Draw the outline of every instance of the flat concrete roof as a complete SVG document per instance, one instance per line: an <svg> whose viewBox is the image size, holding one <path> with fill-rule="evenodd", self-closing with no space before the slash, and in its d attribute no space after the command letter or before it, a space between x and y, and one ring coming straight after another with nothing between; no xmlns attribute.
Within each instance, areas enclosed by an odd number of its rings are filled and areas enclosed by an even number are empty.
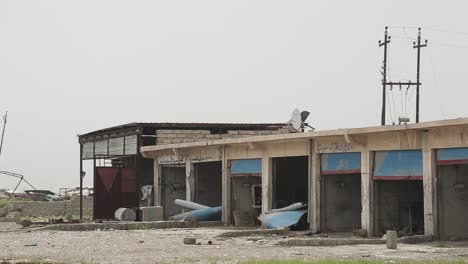
<svg viewBox="0 0 468 264"><path fill-rule="evenodd" d="M411 130L421 130L433 128L468 125L468 118L458 118L456 119L451 119L418 123L414 124L392 125L356 128L340 129L317 131L312 131L301 133L290 133L274 135L260 135L238 138L230 138L202 141L159 145L145 146L140 149L143 156L147 157L147 154L170 149L177 149L198 147L222 145L239 144L274 141L298 139L307 139L345 135L345 134L350 135L376 133Z"/></svg>

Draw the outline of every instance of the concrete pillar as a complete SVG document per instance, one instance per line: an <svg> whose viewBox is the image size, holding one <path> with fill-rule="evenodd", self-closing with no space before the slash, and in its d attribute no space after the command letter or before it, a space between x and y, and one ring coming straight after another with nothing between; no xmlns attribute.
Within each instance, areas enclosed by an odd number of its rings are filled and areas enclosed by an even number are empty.
<svg viewBox="0 0 468 264"><path fill-rule="evenodd" d="M362 229L366 230L368 237L374 236L374 201L373 174L373 158L374 152L370 152L366 150L361 152L361 200L362 204L361 221Z"/></svg>
<svg viewBox="0 0 468 264"><path fill-rule="evenodd" d="M154 180L154 205L157 206L162 206L162 194L161 183L162 171L157 159L155 158L153 162Z"/></svg>
<svg viewBox="0 0 468 264"><path fill-rule="evenodd" d="M226 148L228 147L223 145L222 148L222 207L223 205L222 213L222 217L224 225L231 225L232 223L231 218L231 188L230 169L230 165L228 160L227 159L227 154Z"/></svg>
<svg viewBox="0 0 468 264"><path fill-rule="evenodd" d="M396 249L397 247L397 232L395 231L390 231L390 230L386 232L386 244L388 249Z"/></svg>
<svg viewBox="0 0 468 264"><path fill-rule="evenodd" d="M264 156L262 159L262 213L264 213L272 209L273 186L272 183L272 161L270 157Z"/></svg>
<svg viewBox="0 0 468 264"><path fill-rule="evenodd" d="M317 140L312 139L309 143L310 154L309 169L310 169L309 176L310 191L309 192L310 201L309 206L310 229L314 232L321 231L320 197L321 199L320 188L321 177L320 172L320 155L317 151Z"/></svg>
<svg viewBox="0 0 468 264"><path fill-rule="evenodd" d="M194 199L194 190L195 186L194 175L194 165L191 161L191 160L187 158L186 161L185 169L186 177L186 200L189 201L193 201Z"/></svg>
<svg viewBox="0 0 468 264"><path fill-rule="evenodd" d="M425 235L438 237L437 214L437 196L436 173L436 151L432 149L427 139L427 132L424 132L422 138L423 180L424 221L424 225Z"/></svg>

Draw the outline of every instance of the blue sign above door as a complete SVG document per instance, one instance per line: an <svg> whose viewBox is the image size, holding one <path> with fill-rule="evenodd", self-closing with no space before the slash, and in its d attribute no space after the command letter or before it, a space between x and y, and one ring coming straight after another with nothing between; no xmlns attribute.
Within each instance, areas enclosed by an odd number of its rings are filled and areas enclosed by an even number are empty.
<svg viewBox="0 0 468 264"><path fill-rule="evenodd" d="M321 175L334 174L346 174L361 173L361 156L359 152L355 152L351 153L343 153L321 154Z"/></svg>
<svg viewBox="0 0 468 264"><path fill-rule="evenodd" d="M231 176L261 176L262 172L262 160L260 159L245 159L241 160L232 160L231 163Z"/></svg>
<svg viewBox="0 0 468 264"><path fill-rule="evenodd" d="M437 164L440 165L461 164L467 164L468 162L468 148L448 148L446 149L439 149L437 152Z"/></svg>
<svg viewBox="0 0 468 264"><path fill-rule="evenodd" d="M422 180L422 150L396 150L394 151L379 151L375 152L374 179L381 180Z"/></svg>

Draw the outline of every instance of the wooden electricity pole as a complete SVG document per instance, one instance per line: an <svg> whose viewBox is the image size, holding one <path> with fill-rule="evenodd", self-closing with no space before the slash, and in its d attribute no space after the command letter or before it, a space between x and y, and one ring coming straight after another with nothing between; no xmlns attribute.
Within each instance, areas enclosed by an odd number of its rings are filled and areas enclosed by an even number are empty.
<svg viewBox="0 0 468 264"><path fill-rule="evenodd" d="M421 28L418 28L418 33L417 44L416 46L416 42L413 42L413 48L417 48L417 78L416 103L416 123L419 123L419 118L420 100L420 90L419 92L420 84L420 51L421 47L427 47L427 42L429 41L425 40L425 44L421 44Z"/></svg>
<svg viewBox="0 0 468 264"><path fill-rule="evenodd" d="M419 118L420 96L419 89L421 85L420 80L420 48L427 46L427 40L425 40L425 44L421 44L421 28L418 28L418 33L417 44L413 41L413 48L417 48L417 71L416 82L409 81L407 82L387 82L387 61L388 45L390 42L390 36L388 36L388 27L385 27L384 41L379 41L379 47L384 47L384 55L382 75L382 104L381 125L386 125L386 93L388 85L393 86L393 85L400 86L416 86L416 123L419 123Z"/></svg>

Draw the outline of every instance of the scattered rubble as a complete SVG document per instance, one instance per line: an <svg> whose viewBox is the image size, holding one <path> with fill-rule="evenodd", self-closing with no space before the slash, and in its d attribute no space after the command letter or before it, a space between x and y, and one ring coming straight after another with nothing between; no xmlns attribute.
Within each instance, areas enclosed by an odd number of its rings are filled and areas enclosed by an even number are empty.
<svg viewBox="0 0 468 264"><path fill-rule="evenodd" d="M291 239L276 235L269 235L238 237L218 239L218 235L226 231L226 226L217 228L203 228L181 229L176 228L154 229L141 231L135 230L96 231L86 232L61 232L45 230L36 230L28 233L24 229L8 232L0 232L0 259L52 259L51 262L66 263L203 263L211 262L232 263L242 263L252 259L273 259L310 261L329 258L360 260L366 258L398 262L402 259L417 259L422 262L426 260L460 260L465 257L468 246L467 242L444 242L444 248L440 247L439 243L409 244L398 244L398 250L390 250L386 249L385 241L379 240L381 244L351 245L328 247L281 247L275 244L281 241L287 241ZM184 238L195 238L196 242L193 249L182 243ZM315 240L324 238L309 238L304 235L304 239ZM251 241L254 236L260 238L257 242ZM38 246L24 246L35 242ZM212 245L208 246L208 241L213 241Z"/></svg>
<svg viewBox="0 0 468 264"><path fill-rule="evenodd" d="M219 234L217 237L246 237L254 235L278 235L282 236L284 235L288 235L290 231L288 227L283 227L285 228L269 229L260 229L246 230L242 230L230 231Z"/></svg>

